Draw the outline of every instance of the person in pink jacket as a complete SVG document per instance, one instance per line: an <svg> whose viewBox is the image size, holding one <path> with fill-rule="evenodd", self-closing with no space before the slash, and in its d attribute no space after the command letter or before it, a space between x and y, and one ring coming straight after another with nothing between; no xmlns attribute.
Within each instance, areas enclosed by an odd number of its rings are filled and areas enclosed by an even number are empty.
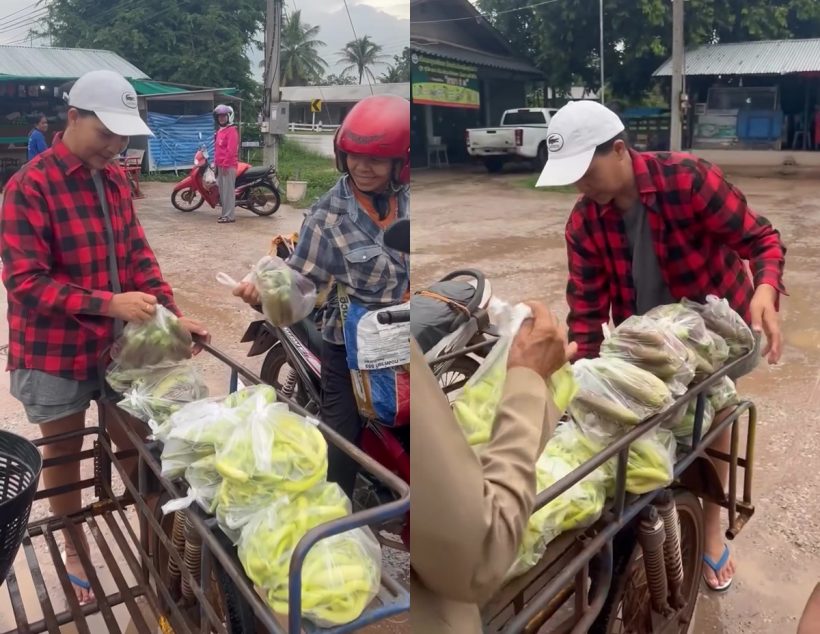
<svg viewBox="0 0 820 634"><path fill-rule="evenodd" d="M220 103L214 110L214 117L218 127L215 137L215 165L217 169L217 181L220 194L221 214L218 220L219 223L235 223L235 186L238 161L239 141L239 134L238 129L234 122L234 112L232 107Z"/></svg>

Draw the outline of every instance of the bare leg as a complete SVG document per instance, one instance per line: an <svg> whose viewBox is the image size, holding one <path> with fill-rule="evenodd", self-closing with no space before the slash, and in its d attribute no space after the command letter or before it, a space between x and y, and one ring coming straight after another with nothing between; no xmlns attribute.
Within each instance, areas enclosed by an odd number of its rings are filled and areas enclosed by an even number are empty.
<svg viewBox="0 0 820 634"><path fill-rule="evenodd" d="M820 583L815 588L806 606L799 624L797 634L820 634Z"/></svg>
<svg viewBox="0 0 820 634"><path fill-rule="evenodd" d="M725 546L725 537L721 527L721 507L716 504L704 502L705 548L705 553L713 562L718 562L723 554ZM735 564L734 557L731 552L727 562L717 575L709 566L704 563L703 573L709 586L714 587L722 585L732 578L735 572ZM731 430L729 426L716 440L711 447L716 450L728 454L730 450L731 440ZM727 462L712 459L724 491L728 482L729 466ZM733 409L729 408L718 413L713 424L717 424L724 419Z"/></svg>
<svg viewBox="0 0 820 634"><path fill-rule="evenodd" d="M80 480L80 460L44 469L42 473L42 479L45 490ZM74 544L66 531L64 531L64 547L66 558L65 562L68 573L82 579L88 579L76 549L81 548L88 553L88 545L84 530L81 526L78 532L81 536L80 544ZM85 424L85 411L61 419L40 425L42 436L47 437L83 429ZM80 510L82 505L82 493L78 490L54 496L49 499L51 510L55 516L67 516ZM42 449L43 457L46 459L79 454L82 447L82 437L45 445ZM74 589L80 604L88 603L94 599L93 591L81 588L75 585Z"/></svg>

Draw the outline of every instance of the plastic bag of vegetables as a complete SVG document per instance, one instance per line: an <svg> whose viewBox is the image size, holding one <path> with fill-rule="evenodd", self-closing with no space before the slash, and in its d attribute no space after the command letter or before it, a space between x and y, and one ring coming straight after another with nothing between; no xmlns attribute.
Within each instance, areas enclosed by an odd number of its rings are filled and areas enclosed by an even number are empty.
<svg viewBox="0 0 820 634"><path fill-rule="evenodd" d="M630 363L665 381L674 395L681 395L685 393L695 374L694 362L685 345L673 334L652 318L636 315L629 317L610 333L601 346L600 356L604 358L616 358Z"/></svg>
<svg viewBox="0 0 820 634"><path fill-rule="evenodd" d="M240 422L235 426L228 439L216 450L216 468L223 478L241 484L248 483L252 480L284 493L302 492L324 480L327 472L327 444L315 421L290 412L286 404L278 403L259 405L259 398L242 403L233 411L239 414Z"/></svg>
<svg viewBox="0 0 820 634"><path fill-rule="evenodd" d="M659 428L633 442L630 447L627 464L626 485L627 492L640 495L670 485L673 479L676 450L677 446L675 436L672 431L663 428ZM612 467L614 470L616 463L612 462Z"/></svg>
<svg viewBox="0 0 820 634"><path fill-rule="evenodd" d="M662 329L675 335L692 352L695 365L695 376L698 381L720 369L714 363L716 341L709 332L702 317L695 311L679 303L659 306L647 312L645 316L656 321Z"/></svg>
<svg viewBox="0 0 820 634"><path fill-rule="evenodd" d="M705 305L686 299L680 300L683 305L699 313L709 329L722 337L728 345L729 351L729 358L733 360L740 358L752 350L755 345L755 339L751 330L740 315L732 309L727 300L719 298L714 295L707 295Z"/></svg>
<svg viewBox="0 0 820 634"><path fill-rule="evenodd" d="M716 383L708 392L707 396L715 412L719 412L738 403L739 399L734 382L728 377L724 376L721 380Z"/></svg>
<svg viewBox="0 0 820 634"><path fill-rule="evenodd" d="M679 442L691 447L692 436L695 419L697 399L693 399L688 405L682 418L673 426L669 427ZM701 433L701 438L707 433L711 426L715 416L715 410L709 399L707 398L704 405L703 418Z"/></svg>
<svg viewBox="0 0 820 634"><path fill-rule="evenodd" d="M507 373L507 363L510 347L515 336L524 321L532 316L531 309L525 304L512 305L497 299L493 299L490 306L490 312L501 336L474 375L470 378L453 404L453 411L467 438L470 445L476 447L487 443L490 439L497 409L502 397ZM561 412L565 411L577 390L569 363L550 377L549 389L556 408Z"/></svg>
<svg viewBox="0 0 820 634"><path fill-rule="evenodd" d="M350 501L336 484L324 483L296 496L280 498L255 514L242 529L238 544L238 555L247 575L256 585L265 590L269 605L276 613L287 614L289 569L292 554L299 541L311 528L350 514ZM381 550L370 529L358 528L320 541L308 551L302 571L302 615L322 628L346 624L359 617L378 592L381 576Z"/></svg>
<svg viewBox="0 0 820 634"><path fill-rule="evenodd" d="M185 469L185 479L188 484L187 494L182 498L171 500L162 506L163 515L188 508L195 501L206 513L213 513L216 507L216 497L222 480L215 468L215 459L213 453L194 462Z"/></svg>
<svg viewBox="0 0 820 634"><path fill-rule="evenodd" d="M141 324L127 323L122 334L112 347L111 357L121 370L137 369L185 360L191 357L193 341L191 335L181 324L178 318L162 305L158 305L154 318Z"/></svg>
<svg viewBox="0 0 820 634"><path fill-rule="evenodd" d="M646 371L618 358L598 358L594 359L581 359L571 367L579 390L568 407L573 419L588 426L599 424L606 427L614 423L621 426L631 427L645 419L666 409L673 403L673 397L667 385L660 379Z"/></svg>
<svg viewBox="0 0 820 634"><path fill-rule="evenodd" d="M516 559L507 575L508 579L518 576L533 567L543 556L549 543L566 531L588 527L598 520L602 512L606 497L606 472L603 466L535 512L529 519ZM553 437L548 442L536 465L536 491L541 492L570 473L597 453L590 442L584 436L579 427L570 421L559 425Z"/></svg>
<svg viewBox="0 0 820 634"><path fill-rule="evenodd" d="M146 421L152 420L162 424L174 413L188 403L208 397L208 388L193 365L185 363L171 368L160 368L147 373L135 381L118 404L120 408L139 419Z"/></svg>

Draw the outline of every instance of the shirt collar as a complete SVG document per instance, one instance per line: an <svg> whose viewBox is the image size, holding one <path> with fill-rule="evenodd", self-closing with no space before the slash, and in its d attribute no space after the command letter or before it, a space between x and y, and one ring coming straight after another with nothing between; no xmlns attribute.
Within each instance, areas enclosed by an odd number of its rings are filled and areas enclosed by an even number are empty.
<svg viewBox="0 0 820 634"><path fill-rule="evenodd" d="M84 169L86 173L90 175L90 171L80 159L69 150L62 140L62 134L54 139L52 146L54 155L65 174L70 176L79 170ZM100 173L107 179L113 166L109 165Z"/></svg>

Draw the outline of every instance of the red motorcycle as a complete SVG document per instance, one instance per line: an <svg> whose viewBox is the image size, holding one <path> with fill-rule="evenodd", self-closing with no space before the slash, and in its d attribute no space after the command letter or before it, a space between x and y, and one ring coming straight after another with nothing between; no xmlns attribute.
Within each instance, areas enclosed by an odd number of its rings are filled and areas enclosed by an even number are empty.
<svg viewBox="0 0 820 634"><path fill-rule="evenodd" d="M260 216L270 216L278 210L281 204L278 175L272 166L262 167L254 167L247 163L239 162L237 168L235 197L237 207L245 208ZM193 167L188 175L174 187L171 198L172 205L180 211L189 212L196 210L206 202L214 209L221 202L215 172L209 163L207 150L203 143L195 154Z"/></svg>

